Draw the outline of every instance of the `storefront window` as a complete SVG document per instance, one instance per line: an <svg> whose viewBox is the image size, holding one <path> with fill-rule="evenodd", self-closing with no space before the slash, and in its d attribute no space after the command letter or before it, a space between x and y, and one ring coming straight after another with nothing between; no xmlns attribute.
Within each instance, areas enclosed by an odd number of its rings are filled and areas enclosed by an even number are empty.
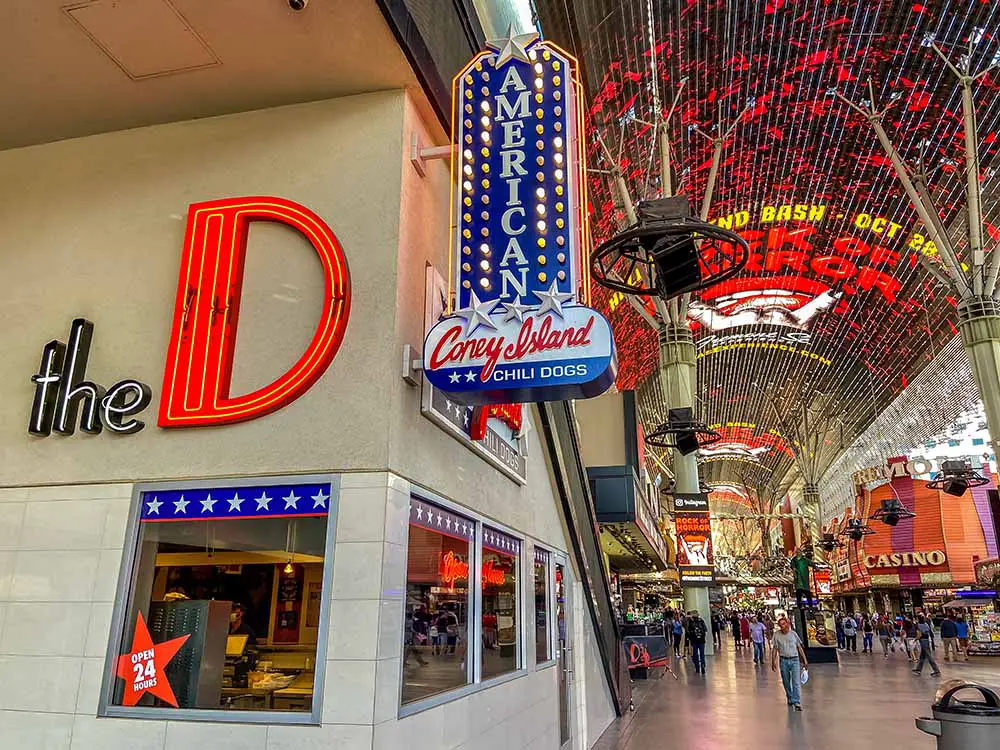
<svg viewBox="0 0 1000 750"><path fill-rule="evenodd" d="M482 601L482 678L486 679L517 670L519 666L518 576L520 553L520 540L485 525L483 530Z"/></svg>
<svg viewBox="0 0 1000 750"><path fill-rule="evenodd" d="M200 717L207 712L259 712L318 715L318 705L314 705L314 686L322 683L322 659L317 676L317 650L324 654L326 561L331 482L301 482L281 484L174 488L166 485L140 492L132 576L122 582L122 598L128 597L116 615L119 637L110 655L103 711L114 713L166 712L183 719L187 708Z"/></svg>
<svg viewBox="0 0 1000 750"><path fill-rule="evenodd" d="M534 557L535 614L536 648L536 663L542 663L552 659L549 631L549 552L536 547Z"/></svg>
<svg viewBox="0 0 1000 750"><path fill-rule="evenodd" d="M411 501L407 569L402 700L404 704L464 686L472 680L468 656L469 575L476 530L475 522L414 497Z"/></svg>

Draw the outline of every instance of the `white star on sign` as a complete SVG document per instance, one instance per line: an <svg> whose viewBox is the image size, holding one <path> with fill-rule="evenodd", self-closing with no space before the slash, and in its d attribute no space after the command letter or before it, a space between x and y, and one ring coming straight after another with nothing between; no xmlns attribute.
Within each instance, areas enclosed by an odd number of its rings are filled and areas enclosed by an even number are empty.
<svg viewBox="0 0 1000 750"><path fill-rule="evenodd" d="M541 304L537 312L539 318L549 311L553 312L561 318L563 317L562 305L573 298L573 293L562 293L558 291L557 281L553 281L548 291L544 292L538 291L533 292L541 300Z"/></svg>
<svg viewBox="0 0 1000 750"><path fill-rule="evenodd" d="M519 323L523 322L524 315L526 311L530 310L530 306L522 305L520 296L517 296L514 303L501 303L505 309L505 313L503 318L503 322L508 322L516 319Z"/></svg>
<svg viewBox="0 0 1000 750"><path fill-rule="evenodd" d="M495 60L495 67L498 68L510 59L517 59L529 64L529 57L525 48L538 38L538 32L533 32L522 34L514 34L513 25L508 25L506 38L487 41L488 46L500 51Z"/></svg>
<svg viewBox="0 0 1000 750"><path fill-rule="evenodd" d="M329 497L323 493L322 489L315 495L311 497L314 502L314 509L320 507L327 508L327 501Z"/></svg>
<svg viewBox="0 0 1000 750"><path fill-rule="evenodd" d="M449 376L451 384L452 383L458 383L460 379L460 375L457 373L453 373Z"/></svg>
<svg viewBox="0 0 1000 750"><path fill-rule="evenodd" d="M183 495L181 495L180 499L174 502L175 510L175 515L182 513L186 513L186 508L190 501L185 500Z"/></svg>
<svg viewBox="0 0 1000 750"><path fill-rule="evenodd" d="M154 496L153 500L147 503L148 513L150 515L155 514L159 515L159 508L164 504L158 500L156 496Z"/></svg>
<svg viewBox="0 0 1000 750"><path fill-rule="evenodd" d="M418 520L422 520L424 509L419 505L416 506L416 511L418 519Z"/></svg>
<svg viewBox="0 0 1000 750"><path fill-rule="evenodd" d="M469 307L463 308L455 311L455 315L462 318L467 322L466 335L470 334L474 331L481 325L494 329L497 327L490 318L489 315L497 304L497 300L488 300L482 303L476 295L475 291L472 291Z"/></svg>
<svg viewBox="0 0 1000 750"><path fill-rule="evenodd" d="M474 382L475 380L475 372L473 371L469 371L466 375L466 382Z"/></svg>
<svg viewBox="0 0 1000 750"><path fill-rule="evenodd" d="M262 495L258 498L254 500L257 504L256 510L264 509L269 511L269 503L272 499L266 495L266 492L262 491Z"/></svg>
<svg viewBox="0 0 1000 750"><path fill-rule="evenodd" d="M294 490L290 490L289 494L282 498L285 502L285 508L286 510L290 508L297 510L297 503L300 498L294 494Z"/></svg>
<svg viewBox="0 0 1000 750"><path fill-rule="evenodd" d="M201 513L214 512L214 506L217 501L211 499L211 495L209 493L206 498L201 501Z"/></svg>
<svg viewBox="0 0 1000 750"><path fill-rule="evenodd" d="M229 511L232 512L232 511L241 512L241 505L244 499L238 497L238 491L231 499L227 501L229 504Z"/></svg>

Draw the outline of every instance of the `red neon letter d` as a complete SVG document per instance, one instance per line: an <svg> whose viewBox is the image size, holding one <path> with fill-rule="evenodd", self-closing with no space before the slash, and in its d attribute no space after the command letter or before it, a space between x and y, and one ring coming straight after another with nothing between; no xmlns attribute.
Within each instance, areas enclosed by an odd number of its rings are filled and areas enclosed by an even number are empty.
<svg viewBox="0 0 1000 750"><path fill-rule="evenodd" d="M245 421L271 413L299 397L321 376L335 356L345 333L350 307L350 282L346 258L333 232L314 212L294 202L274 197L245 197L191 204L189 211L170 341L167 354L158 424L164 428L218 425ZM311 343L294 366L274 382L247 395L231 396L230 385L249 224L256 220L281 222L298 230L310 241L321 261L325 283L323 314Z"/></svg>

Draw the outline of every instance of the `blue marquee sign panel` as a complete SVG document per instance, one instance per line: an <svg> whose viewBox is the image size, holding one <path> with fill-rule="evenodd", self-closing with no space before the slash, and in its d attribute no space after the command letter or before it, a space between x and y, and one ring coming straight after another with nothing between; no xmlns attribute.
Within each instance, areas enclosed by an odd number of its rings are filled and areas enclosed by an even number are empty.
<svg viewBox="0 0 1000 750"><path fill-rule="evenodd" d="M610 326L601 315L587 306L589 281L585 254L589 240L585 210L580 92L575 61L554 44L539 40L536 33L515 35L509 31L508 38L492 42L457 75L453 90L457 149L453 159L454 201L451 280L457 309L433 326L425 341L424 372L431 384L472 404L583 398L599 395L614 383L616 359Z"/></svg>

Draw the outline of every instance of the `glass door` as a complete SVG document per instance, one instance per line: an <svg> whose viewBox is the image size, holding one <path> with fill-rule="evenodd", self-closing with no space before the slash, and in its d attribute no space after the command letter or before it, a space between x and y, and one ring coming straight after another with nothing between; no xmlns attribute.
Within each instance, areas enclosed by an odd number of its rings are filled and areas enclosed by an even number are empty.
<svg viewBox="0 0 1000 750"><path fill-rule="evenodd" d="M571 737L571 690L573 670L573 656L571 635L572 631L569 616L569 590L567 558L556 555L554 559L554 594L555 604L554 608L556 629L556 654L557 658L560 741L560 748L568 747Z"/></svg>

